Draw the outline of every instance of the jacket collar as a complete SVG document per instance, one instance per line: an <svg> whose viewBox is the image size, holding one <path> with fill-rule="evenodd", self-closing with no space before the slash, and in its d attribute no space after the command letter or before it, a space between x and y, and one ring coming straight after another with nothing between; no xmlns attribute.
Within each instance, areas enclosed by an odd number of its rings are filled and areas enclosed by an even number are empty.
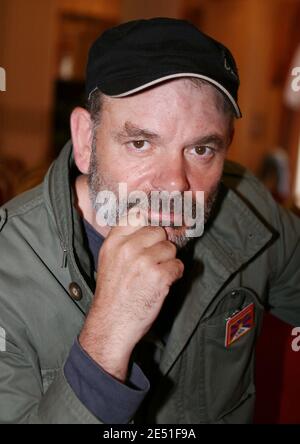
<svg viewBox="0 0 300 444"><path fill-rule="evenodd" d="M88 311L92 300L95 283L94 280L94 272L92 259L90 254L85 246L86 244L82 221L74 205L76 197L73 191L72 185L78 173L73 157L72 143L69 141L62 150L59 156L49 169L44 181L44 197L50 213L54 219L58 232L62 249L61 266L69 269L72 281L76 282L80 286L83 296L81 300L75 302L85 315Z"/></svg>

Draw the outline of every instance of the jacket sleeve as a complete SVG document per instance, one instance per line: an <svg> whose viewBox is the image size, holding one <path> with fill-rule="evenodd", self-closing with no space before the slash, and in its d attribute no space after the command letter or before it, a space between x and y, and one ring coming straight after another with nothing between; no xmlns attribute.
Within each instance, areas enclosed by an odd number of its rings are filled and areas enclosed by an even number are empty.
<svg viewBox="0 0 300 444"><path fill-rule="evenodd" d="M14 424L18 423L33 424L98 424L102 423L80 402L66 380L62 369L57 372L56 376L48 389L44 394L41 378L38 367L38 359L34 360L26 354L27 358L7 336L4 327L1 327L0 370L0 424Z"/></svg>
<svg viewBox="0 0 300 444"><path fill-rule="evenodd" d="M129 368L126 383L121 382L110 375L87 354L81 346L77 338L76 338L70 352L64 368L64 373L68 382L77 396L81 401L97 418L101 418L106 424L125 424L129 422L136 412L144 399L150 387L149 381L136 363L132 362Z"/></svg>
<svg viewBox="0 0 300 444"><path fill-rule="evenodd" d="M28 329L22 325L21 319L9 308L9 304L4 298L0 298L2 307L0 314L0 424L14 424L18 423L33 424L96 424L129 423L143 400L149 388L149 382L137 365L133 364L128 376L128 384L122 384L106 373L79 348L75 349L76 341L67 357L65 364L56 366L59 368L48 370L41 370L38 354L31 341L31 335Z"/></svg>
<svg viewBox="0 0 300 444"><path fill-rule="evenodd" d="M275 243L269 251L272 257L273 268L270 280L269 299L270 310L275 316L288 323L295 326L300 326L300 218L277 205L273 215L276 229L278 233Z"/></svg>
<svg viewBox="0 0 300 444"><path fill-rule="evenodd" d="M142 382L142 388L119 383L115 387L116 382L109 374L99 378L100 369L94 364L89 374L94 373L94 381L82 378L81 367L76 374L76 391L68 380L64 365L61 369L57 369L54 379L46 390L43 386L38 358L27 340L23 342L22 348L27 349L24 354L15 344L10 336L10 332L0 326L0 424L24 423L29 424L98 424L126 423L130 422L137 408L144 398L149 388L148 381L139 368L134 366L134 371L129 374L129 383ZM79 365L84 367L82 371L86 372L90 365L85 356L80 355L80 362L72 357L72 352L66 362L73 365ZM0 322L3 326L3 318L0 314ZM87 403L86 400L88 396L93 397ZM89 408L90 404L96 408ZM25 333L22 338L27 338Z"/></svg>

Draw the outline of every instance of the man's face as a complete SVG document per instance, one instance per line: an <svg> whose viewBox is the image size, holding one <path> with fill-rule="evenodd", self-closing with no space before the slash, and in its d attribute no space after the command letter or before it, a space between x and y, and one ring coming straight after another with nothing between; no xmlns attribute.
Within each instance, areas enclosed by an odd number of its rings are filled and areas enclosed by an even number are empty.
<svg viewBox="0 0 300 444"><path fill-rule="evenodd" d="M229 119L220 108L214 89L209 86L198 87L187 79L176 79L135 95L124 98L105 98L101 112L100 123L95 134L93 152L90 165L90 193L94 202L99 191L110 190L117 193L119 183L127 183L128 192L139 190L148 193L152 191L182 192L191 191L195 197L196 191L205 191L205 218L207 219L216 196L230 137L229 130ZM188 241L185 235L186 226L177 227L166 227L168 238L180 247ZM162 213L158 215L160 221L165 217Z"/></svg>

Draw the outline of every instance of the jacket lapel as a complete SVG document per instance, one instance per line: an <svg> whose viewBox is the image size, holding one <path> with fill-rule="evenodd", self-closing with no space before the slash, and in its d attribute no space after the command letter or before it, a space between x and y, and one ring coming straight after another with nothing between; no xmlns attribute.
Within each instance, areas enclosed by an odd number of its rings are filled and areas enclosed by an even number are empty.
<svg viewBox="0 0 300 444"><path fill-rule="evenodd" d="M194 255L194 265L192 269L190 278L192 282L189 290L186 295L183 305L175 320L160 363L160 369L163 374L167 373L180 355L199 322L212 302L227 280L262 249L270 240L273 234L232 189L225 188L222 184L220 204L212 222L203 235L196 243Z"/></svg>

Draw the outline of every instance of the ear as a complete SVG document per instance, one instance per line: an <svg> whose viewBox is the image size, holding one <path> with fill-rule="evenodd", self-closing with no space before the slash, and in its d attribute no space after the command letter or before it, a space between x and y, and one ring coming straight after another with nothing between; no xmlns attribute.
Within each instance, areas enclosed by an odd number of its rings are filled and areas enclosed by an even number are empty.
<svg viewBox="0 0 300 444"><path fill-rule="evenodd" d="M89 168L91 151L92 131L92 124L89 112L83 108L77 106L73 111L71 115L70 122L74 156L75 162L80 172L87 175Z"/></svg>

